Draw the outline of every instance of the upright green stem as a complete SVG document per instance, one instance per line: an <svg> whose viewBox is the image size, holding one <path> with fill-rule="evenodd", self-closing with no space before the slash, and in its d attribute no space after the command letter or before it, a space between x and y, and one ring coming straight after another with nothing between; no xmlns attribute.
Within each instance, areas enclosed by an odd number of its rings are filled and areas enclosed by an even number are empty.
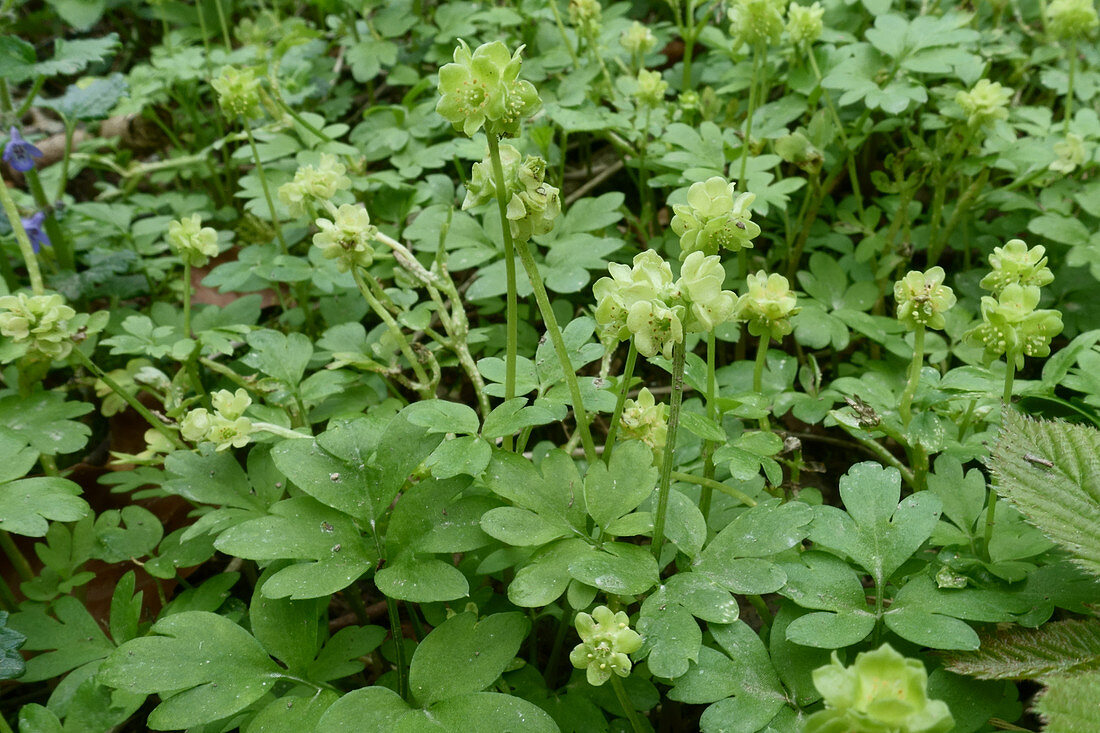
<svg viewBox="0 0 1100 733"><path fill-rule="evenodd" d="M550 302L541 276L527 242L521 239L516 241L516 248L533 289L536 300L549 336L555 349L563 374L571 395L576 423L577 431L580 435L587 462L592 465L598 458L590 432L587 415L575 370L571 363L563 336Z"/></svg>
<svg viewBox="0 0 1100 733"><path fill-rule="evenodd" d="M1074 85L1077 60L1077 49L1076 40L1069 41L1069 64L1067 93L1065 105L1064 130L1064 134L1068 135L1072 116L1072 112L1074 97Z"/></svg>
<svg viewBox="0 0 1100 733"><path fill-rule="evenodd" d="M191 266L190 262L184 262L183 289L183 306L184 332L185 338L192 338L191 319L191 305L192 293Z"/></svg>
<svg viewBox="0 0 1100 733"><path fill-rule="evenodd" d="M749 496L739 490L717 481L711 478L699 477L690 474L673 471L670 477L674 480L682 482L695 484L707 489L717 490L730 496L736 499L746 506L750 507L756 506L757 502Z"/></svg>
<svg viewBox="0 0 1100 733"><path fill-rule="evenodd" d="M254 135L246 120L244 127L250 147L257 174L260 180L261 186L278 242L284 254L288 254L289 250L284 237L269 186L266 177L264 168L256 145ZM306 304L302 304L303 309Z"/></svg>
<svg viewBox="0 0 1100 733"><path fill-rule="evenodd" d="M1004 381L1003 400L1005 406L1011 405L1016 359L1016 355L1013 351L1006 354L1006 369Z"/></svg>
<svg viewBox="0 0 1100 733"><path fill-rule="evenodd" d="M640 721L632 702L629 697L621 680L618 675L613 673L610 678L611 683L621 706L623 707L634 733L644 733L645 730Z"/></svg>
<svg viewBox="0 0 1100 733"><path fill-rule="evenodd" d="M371 291L358 268L352 268L353 277L360 292L370 307L388 328L404 357L410 364L419 383L419 391L424 399L431 398L430 382L425 371L413 352L403 331L388 311Z"/></svg>
<svg viewBox="0 0 1100 733"><path fill-rule="evenodd" d="M503 238L506 273L506 324L505 399L512 399L515 395L517 353L518 349L518 316L514 244L509 221L507 215L508 196L499 149L499 141L495 134L487 133L488 142ZM504 437L503 448L510 451L513 445L513 437L509 435ZM552 4L557 0L551 0Z"/></svg>
<svg viewBox="0 0 1100 733"><path fill-rule="evenodd" d="M31 581L34 577L34 573L27 559L15 544L9 533L5 530L0 530L0 547L11 562L17 573L22 581Z"/></svg>
<svg viewBox="0 0 1100 733"><path fill-rule="evenodd" d="M58 257L58 262L62 269L75 270L75 261L71 245L55 219L53 203L48 198L35 169L32 168L24 173L25 178L37 208L45 214L44 221L44 226L52 248Z"/></svg>
<svg viewBox="0 0 1100 733"><path fill-rule="evenodd" d="M605 442L603 455L605 462L609 464L614 447L621 418L637 358L637 349L632 337L629 341L629 348L622 375L621 374L617 399Z"/></svg>
<svg viewBox="0 0 1100 733"><path fill-rule="evenodd" d="M764 50L758 44L752 49L753 59L753 72L750 84L745 136L743 144L738 185L742 191L747 190L745 180L747 166L748 154L751 143L752 124L756 106L758 102L756 93L757 79L760 74L760 61ZM741 276L747 273L742 272Z"/></svg>
<svg viewBox="0 0 1100 733"><path fill-rule="evenodd" d="M223 6L222 0L215 0L215 2L222 34L225 49L228 53L232 51L232 45L230 39L226 17Z"/></svg>
<svg viewBox="0 0 1100 733"><path fill-rule="evenodd" d="M563 41L563 44L569 52L574 68L579 68L579 60L571 42L570 42L557 4L557 0L547 0L550 6L554 16L556 24Z"/></svg>
<svg viewBox="0 0 1100 733"><path fill-rule="evenodd" d="M572 627L574 612L567 607L564 603L544 674L544 680L547 687L552 690L556 689L554 682L557 677L557 669L567 631Z"/></svg>
<svg viewBox="0 0 1100 733"><path fill-rule="evenodd" d="M666 443L661 466L657 509L654 523L653 552L659 563L663 546L667 508L670 494L670 483L673 466L680 410L682 401L685 357L685 345L681 342L674 345L672 369L672 388L669 411Z"/></svg>
<svg viewBox="0 0 1100 733"><path fill-rule="evenodd" d="M100 379L116 394L120 397L141 416L155 429L159 432L174 446L179 449L186 449L186 447L175 433L170 430L163 422L154 415L132 395L124 389L107 374L97 366L78 348L73 348L72 353L83 366Z"/></svg>
<svg viewBox="0 0 1100 733"><path fill-rule="evenodd" d="M908 428L911 418L911 405L920 380L920 375L923 364L925 336L926 328L924 324L917 324L917 328L914 334L914 351L909 370L907 383L900 400L899 411L903 426Z"/></svg>
<svg viewBox="0 0 1100 733"><path fill-rule="evenodd" d="M706 407L708 419L717 422L718 418L715 369L716 351L716 342L714 332L710 330L707 334L707 398ZM716 442L708 440L704 442L703 448L704 468L704 478L713 479L715 468L713 458ZM712 487L708 484L702 484L700 496L699 508L704 519L708 519L712 496Z"/></svg>
<svg viewBox="0 0 1100 733"><path fill-rule="evenodd" d="M757 394L762 394L762 381L764 369L766 365L768 347L770 343L770 335L766 334L760 337L753 372L753 392ZM766 432L771 432L770 420L766 417L760 418L760 429Z"/></svg>
<svg viewBox="0 0 1100 733"><path fill-rule="evenodd" d="M35 252L23 225L17 209L5 182L0 181L0 202L11 226L27 269L33 295L44 295L44 285Z"/></svg>

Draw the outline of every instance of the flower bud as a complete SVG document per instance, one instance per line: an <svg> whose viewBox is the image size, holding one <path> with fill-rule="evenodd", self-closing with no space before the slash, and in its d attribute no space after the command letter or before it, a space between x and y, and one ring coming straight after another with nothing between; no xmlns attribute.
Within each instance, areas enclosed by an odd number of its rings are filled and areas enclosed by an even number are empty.
<svg viewBox="0 0 1100 733"><path fill-rule="evenodd" d="M786 28L789 36L796 46L811 45L820 37L823 29L822 19L825 12L818 1L809 6L803 6L792 2L787 10L788 20Z"/></svg>
<svg viewBox="0 0 1100 733"><path fill-rule="evenodd" d="M634 95L640 106L656 107L663 103L669 85L663 78L660 72L641 69L637 77L637 85Z"/></svg>
<svg viewBox="0 0 1100 733"><path fill-rule="evenodd" d="M770 45L779 42L783 28L782 3L778 0L735 0L730 9L730 19L729 34L734 40L735 49L745 43L753 47Z"/></svg>
<svg viewBox="0 0 1100 733"><path fill-rule="evenodd" d="M657 39L650 29L638 21L634 21L631 26L620 35L620 45L633 57L644 57L656 47Z"/></svg>
<svg viewBox="0 0 1100 733"><path fill-rule="evenodd" d="M242 416L246 410L252 403L247 391L239 387L234 394L225 389L211 394L212 405L219 414L228 419L234 420Z"/></svg>
<svg viewBox="0 0 1100 733"><path fill-rule="evenodd" d="M1049 165L1050 170L1068 175L1078 167L1084 165L1089 156L1089 152L1086 148L1084 139L1080 135L1073 133L1067 133L1064 140L1054 144L1053 149L1058 158Z"/></svg>
<svg viewBox="0 0 1100 733"><path fill-rule="evenodd" d="M684 330L681 319L682 306L670 306L659 300L645 300L634 303L627 312L626 325L633 337L635 345L639 353L648 358L660 353L667 359L671 359L674 346L683 341Z"/></svg>
<svg viewBox="0 0 1100 733"><path fill-rule="evenodd" d="M656 460L659 460L667 442L667 405L663 403L656 403L655 398L649 390L643 387L638 394L637 400L627 399L620 419L621 435L623 439L639 440L652 449Z"/></svg>
<svg viewBox="0 0 1100 733"><path fill-rule="evenodd" d="M824 698L826 708L809 717L804 727L805 733L830 733L842 731L865 732L891 731L897 733L946 733L954 728L954 720L946 703L927 698L927 673L919 660L904 657L887 643L878 649L858 654L852 666L844 668L834 650L831 664L813 670L813 682Z"/></svg>
<svg viewBox="0 0 1100 733"><path fill-rule="evenodd" d="M1055 39L1066 40L1092 36L1100 23L1096 9L1092 0L1052 0L1046 7L1046 14L1045 25L1046 29Z"/></svg>
<svg viewBox="0 0 1100 733"><path fill-rule="evenodd" d="M749 274L746 279L747 291L739 298L736 309L738 317L748 322L748 329L751 334L758 337L768 336L772 339L778 341L791 332L790 317L800 310L797 306L797 297L790 289L788 279L778 274L770 274L760 271L755 274Z"/></svg>
<svg viewBox="0 0 1100 733"><path fill-rule="evenodd" d="M955 97L956 102L967 116L967 123L972 128L980 128L985 127L999 120L1006 120L1008 116L1008 105L1013 93L1012 89L1004 87L999 82L991 82L987 79L980 79L970 91L958 91Z"/></svg>
<svg viewBox="0 0 1100 733"><path fill-rule="evenodd" d="M775 152L784 160L794 164L806 172L813 174L819 173L824 162L823 153L811 143L807 137L799 131L778 138L775 142Z"/></svg>
<svg viewBox="0 0 1100 733"><path fill-rule="evenodd" d="M335 221L319 217L315 222L320 231L313 235L313 244L321 249L325 259L337 259L337 268L342 272L347 272L356 266L368 268L373 261L374 249L370 243L377 234L377 228L371 225L369 215L365 208L357 205L343 204L336 210Z"/></svg>
<svg viewBox="0 0 1100 733"><path fill-rule="evenodd" d="M239 69L231 66L221 68L218 76L210 83L218 95L220 107L229 118L238 117L247 120L258 116L260 103L260 82L252 68Z"/></svg>
<svg viewBox="0 0 1100 733"><path fill-rule="evenodd" d="M207 264L209 258L216 256L219 252L217 232L212 227L202 227L202 218L198 213L171 222L168 227L167 238L169 245L184 263L199 267Z"/></svg>
<svg viewBox="0 0 1100 733"><path fill-rule="evenodd" d="M631 308L640 301L653 300L664 302L673 298L676 294L670 266L655 252L647 250L635 256L632 267L617 263L609 263L608 267L611 277L603 277L594 284L593 291L597 304L594 317L601 328L601 338L605 340L621 340L629 337L632 330L627 327L627 317Z"/></svg>
<svg viewBox="0 0 1100 733"><path fill-rule="evenodd" d="M294 217L306 214L306 204L327 201L333 198L339 190L348 190L352 184L346 174L346 167L338 162L334 155L322 152L319 166L307 165L298 168L293 181L283 184L278 190L278 196Z"/></svg>
<svg viewBox="0 0 1100 733"><path fill-rule="evenodd" d="M568 9L572 25L577 28L581 35L587 38L598 36L601 24L602 8L600 0L570 0Z"/></svg>
<svg viewBox="0 0 1100 733"><path fill-rule="evenodd" d="M541 157L529 156L522 160L519 151L509 144L500 144L499 151L508 204L506 210L512 236L525 242L533 236L549 233L561 212L559 189L545 182L545 162ZM497 195L492 160L487 156L483 161L474 164L462 209L466 209L496 200Z"/></svg>
<svg viewBox="0 0 1100 733"><path fill-rule="evenodd" d="M751 221L750 207L755 198L753 193L741 193L735 200L736 185L716 176L704 182L697 182L688 189L687 204L673 205L674 216L671 222L671 229L680 237L681 259L686 258L691 252L700 251L707 255L715 255L721 247L733 251L752 247L752 241L760 232L760 227Z"/></svg>
<svg viewBox="0 0 1100 733"><path fill-rule="evenodd" d="M612 673L622 677L629 676L632 665L628 655L639 650L642 645L642 637L629 627L629 617L623 612L613 612L605 606L598 606L591 615L583 612L577 614L574 623L582 642L570 652L570 660L576 669L585 669L588 682L594 686L600 686L610 679Z"/></svg>
<svg viewBox="0 0 1100 733"><path fill-rule="evenodd" d="M923 273L916 271L911 271L894 284L894 295L897 302L897 316L899 321L913 331L920 325L935 329L943 329L945 325L943 314L956 303L956 298L951 288L943 284L946 275L941 267L935 266Z"/></svg>
<svg viewBox="0 0 1100 733"><path fill-rule="evenodd" d="M1021 239L1012 239L1002 247L995 247L993 253L988 259L993 270L980 281L980 287L997 293L1002 291L1007 285L1014 283L1026 286L1042 287L1052 282L1055 276L1046 265L1045 248L1040 245L1030 249Z"/></svg>

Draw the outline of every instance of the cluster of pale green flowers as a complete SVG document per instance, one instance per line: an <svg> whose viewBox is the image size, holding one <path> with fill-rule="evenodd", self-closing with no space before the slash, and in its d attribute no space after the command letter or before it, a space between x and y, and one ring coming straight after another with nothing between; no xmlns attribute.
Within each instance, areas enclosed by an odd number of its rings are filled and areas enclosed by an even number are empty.
<svg viewBox="0 0 1100 733"><path fill-rule="evenodd" d="M989 263L994 270L981 281L982 287L991 291L992 295L981 297L982 322L967 332L966 338L984 349L987 358L991 360L1003 355L1014 362L1016 368L1023 368L1024 356L1041 357L1049 356L1051 339L1063 330L1061 315L1056 309L1037 309L1041 296L1041 287L1053 281L1053 274L1046 266L1045 249L1040 246L1030 249L1020 240L1011 240L1002 248L995 248Z"/></svg>
<svg viewBox="0 0 1100 733"><path fill-rule="evenodd" d="M537 92L530 82L519 79L522 46L510 55L505 44L499 41L483 44L472 52L461 38L453 56L454 61L440 68L438 89L441 96L435 110L466 135L471 136L484 126L487 134L515 137L518 133L520 122L536 112L542 104Z"/></svg>
<svg viewBox="0 0 1100 733"><path fill-rule="evenodd" d="M747 192L736 195L736 184L716 176L705 181L694 183L688 190L687 203L674 205L671 227L680 238L681 260L696 250L708 255L716 255L721 248L735 252L753 246L752 239L760 234L760 227L752 221L750 207L756 196Z"/></svg>
<svg viewBox="0 0 1100 733"><path fill-rule="evenodd" d="M71 353L76 325L74 321L77 312L66 304L62 296L57 294L39 295L29 295L21 293L0 297L0 334L12 340L17 348L10 356L14 358L27 354L52 359L63 359Z"/></svg>
<svg viewBox="0 0 1100 733"><path fill-rule="evenodd" d="M946 733L954 728L954 720L946 703L928 698L926 670L919 660L904 657L887 643L876 650L859 653L851 667L845 667L834 650L831 664L815 669L812 676L814 684L824 698L825 709L815 713L806 720L804 733Z"/></svg>
<svg viewBox="0 0 1100 733"><path fill-rule="evenodd" d="M633 95L641 107L656 108L662 104L669 85L663 78L661 72L641 68L636 79L637 85Z"/></svg>
<svg viewBox="0 0 1100 733"><path fill-rule="evenodd" d="M168 227L167 240L171 248L185 264L197 267L207 264L209 258L217 256L219 252L218 235L216 229L202 226L202 218L198 213L171 222Z"/></svg>
<svg viewBox="0 0 1100 733"><path fill-rule="evenodd" d="M211 84L218 96L219 104L226 116L231 118L238 117L246 120L258 116L260 104L260 82L252 68L241 69L231 66L221 68L218 76L213 79Z"/></svg>
<svg viewBox="0 0 1100 733"><path fill-rule="evenodd" d="M1100 25L1100 21L1093 0L1052 0L1046 7L1045 28L1055 38L1059 40L1072 40L1082 37L1090 37Z"/></svg>
<svg viewBox="0 0 1100 733"><path fill-rule="evenodd" d="M631 26L620 35L620 45L636 60L642 59L656 47L657 39L650 29L638 21L634 21Z"/></svg>
<svg viewBox="0 0 1100 733"><path fill-rule="evenodd" d="M944 284L945 272L941 267L935 266L925 272L911 271L894 284L894 294L897 305L897 316L899 321L912 331L920 327L926 327L934 329L943 329L945 325L944 313L956 304L956 298L951 288Z"/></svg>
<svg viewBox="0 0 1100 733"><path fill-rule="evenodd" d="M808 6L803 6L793 2L789 6L787 12L788 17L786 29L791 41L797 46L810 46L821 36L823 29L823 20L824 10L818 1Z"/></svg>
<svg viewBox="0 0 1100 733"><path fill-rule="evenodd" d="M369 267L373 262L375 251L371 243L378 234L377 227L371 224L369 214L365 208L356 204L342 204L337 208L330 205L332 218L317 218L315 223L319 231L313 235L313 244L319 248L326 259L335 259L338 270L346 273L356 267Z"/></svg>
<svg viewBox="0 0 1100 733"><path fill-rule="evenodd" d="M746 291L737 301L736 312L738 319L746 321L749 333L758 337L768 337L777 342L792 331L791 317L798 313L797 297L790 287L789 281L783 276L775 273L769 274L761 270L754 274L749 274L746 279Z"/></svg>
<svg viewBox="0 0 1100 733"><path fill-rule="evenodd" d="M697 251L690 254L682 265L680 278L674 283L670 265L655 252L648 250L635 256L632 267L617 263L609 263L610 277L603 277L595 283L593 291L597 301L595 316L605 340L623 340L632 336L638 352L648 358L660 353L670 359L674 345L681 343L685 332L705 333L732 319L737 303L735 293L721 288L726 273L717 255L706 256Z"/></svg>
<svg viewBox="0 0 1100 733"><path fill-rule="evenodd" d="M506 214L512 236L516 239L527 241L533 236L548 233L561 213L559 189L545 182L546 161L536 156L523 157L517 149L507 144L501 144L499 150L505 185L505 194L508 199ZM467 209L497 200L497 194L491 158L487 157L482 162L474 163L462 208Z"/></svg>
<svg viewBox="0 0 1100 733"><path fill-rule="evenodd" d="M221 390L211 395L213 413L204 408L198 408L190 411L181 423L180 430L184 438L192 443L213 442L219 452L231 447L240 448L248 444L253 428L251 421L242 415L251 404L251 400L245 389L238 389L234 394L226 390Z"/></svg>
<svg viewBox="0 0 1100 733"><path fill-rule="evenodd" d="M1008 116L1008 105L1013 93L1012 88L1007 88L996 82L991 82L987 79L980 79L970 91L959 91L955 97L955 101L967 116L967 122L968 126L975 129L987 127L997 121L1007 120Z"/></svg>
<svg viewBox="0 0 1100 733"><path fill-rule="evenodd" d="M612 612L607 606L599 606L590 614L582 612L577 613L574 624L582 642L570 652L570 661L576 669L586 669L586 678L591 685L599 686L605 683L613 673L621 677L629 676L632 665L628 655L641 649L643 638L629 626L629 619L625 612Z"/></svg>
<svg viewBox="0 0 1100 733"><path fill-rule="evenodd" d="M571 24L579 30L581 35L586 38L592 38L599 35L601 27L602 7L599 0L570 0L568 10Z"/></svg>
<svg viewBox="0 0 1100 733"><path fill-rule="evenodd" d="M753 47L765 47L778 42L784 29L782 0L734 0L729 11L730 22L729 33L734 40L734 47L739 48L743 43Z"/></svg>
<svg viewBox="0 0 1100 733"><path fill-rule="evenodd" d="M1080 135L1073 133L1067 133L1064 140L1054 144L1053 149L1058 158L1049 165L1049 170L1069 175L1078 167L1084 165L1089 156L1084 140Z"/></svg>
<svg viewBox="0 0 1100 733"><path fill-rule="evenodd" d="M635 400L627 398L620 420L622 438L641 441L651 449L658 461L663 453L667 440L667 404L657 403L653 395L647 388L643 387Z"/></svg>
<svg viewBox="0 0 1100 733"><path fill-rule="evenodd" d="M338 191L351 189L351 180L345 175L346 167L337 161L334 155L322 152L318 165L304 165L297 169L293 180L280 186L277 195L293 217L301 216L307 213L308 207L317 205L333 198Z"/></svg>

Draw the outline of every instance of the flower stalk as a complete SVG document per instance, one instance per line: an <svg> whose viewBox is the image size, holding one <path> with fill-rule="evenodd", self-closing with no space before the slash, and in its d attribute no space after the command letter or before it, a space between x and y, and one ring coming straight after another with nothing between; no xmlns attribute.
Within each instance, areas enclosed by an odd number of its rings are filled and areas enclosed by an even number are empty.
<svg viewBox="0 0 1100 733"><path fill-rule="evenodd" d="M518 312L516 284L515 248L507 213L509 197L500 156L499 141L496 135L489 133L487 136L499 214L501 222L506 273L506 346L505 369L505 400L512 399L515 395L517 352L518 354ZM504 436L503 448L509 452L513 448L513 436Z"/></svg>
<svg viewBox="0 0 1100 733"><path fill-rule="evenodd" d="M672 374L672 388L669 411L666 443L661 468L658 490L657 508L654 523L653 543L652 544L653 552L659 563L664 542L665 524L670 492L670 485L683 391L685 355L685 347L682 340L673 347Z"/></svg>

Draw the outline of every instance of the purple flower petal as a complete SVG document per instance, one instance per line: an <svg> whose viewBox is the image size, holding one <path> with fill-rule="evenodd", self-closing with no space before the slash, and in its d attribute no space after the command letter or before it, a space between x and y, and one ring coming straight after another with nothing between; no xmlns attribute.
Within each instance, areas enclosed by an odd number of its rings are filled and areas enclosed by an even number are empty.
<svg viewBox="0 0 1100 733"><path fill-rule="evenodd" d="M17 128L13 126L10 130L10 138L4 149L2 159L6 162L15 170L21 172L26 172L35 167L35 158L42 158L43 152L31 143L25 140Z"/></svg>

